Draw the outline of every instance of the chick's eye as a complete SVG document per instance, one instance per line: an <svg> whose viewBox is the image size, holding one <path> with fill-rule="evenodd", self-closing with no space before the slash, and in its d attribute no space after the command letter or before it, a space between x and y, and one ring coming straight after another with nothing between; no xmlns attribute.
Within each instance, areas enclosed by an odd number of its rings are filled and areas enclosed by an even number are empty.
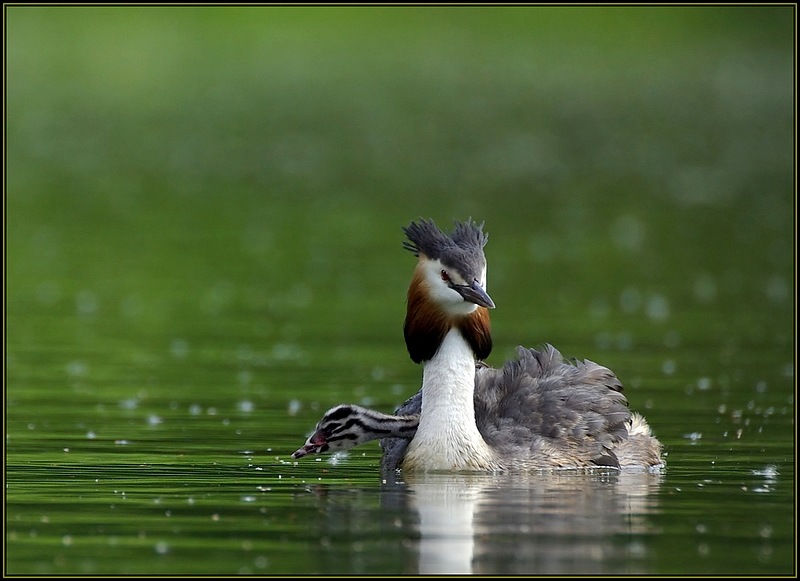
<svg viewBox="0 0 800 581"><path fill-rule="evenodd" d="M445 270L441 270L441 277L443 281L448 282L450 281L450 277L446 271Z"/></svg>

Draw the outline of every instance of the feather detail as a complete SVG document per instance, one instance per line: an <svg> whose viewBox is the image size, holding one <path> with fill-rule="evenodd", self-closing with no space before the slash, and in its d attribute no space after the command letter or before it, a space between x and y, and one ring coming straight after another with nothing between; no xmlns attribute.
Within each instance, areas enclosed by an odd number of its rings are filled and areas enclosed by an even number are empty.
<svg viewBox="0 0 800 581"><path fill-rule="evenodd" d="M423 274L421 269L417 268L408 290L407 300L408 304L407 313L404 325L404 333L407 349L412 360L416 363L432 359L449 329L448 317L429 299Z"/></svg>
<svg viewBox="0 0 800 581"><path fill-rule="evenodd" d="M456 321L456 325L461 333L467 341L474 352L476 360L483 361L490 355L493 346L491 334L491 328L489 310L483 307L479 307L472 313Z"/></svg>

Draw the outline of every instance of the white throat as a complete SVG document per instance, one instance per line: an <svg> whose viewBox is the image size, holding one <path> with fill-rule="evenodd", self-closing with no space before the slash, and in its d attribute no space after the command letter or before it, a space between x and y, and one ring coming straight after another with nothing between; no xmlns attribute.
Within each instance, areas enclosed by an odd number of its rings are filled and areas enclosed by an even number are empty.
<svg viewBox="0 0 800 581"><path fill-rule="evenodd" d="M403 469L420 470L485 470L497 467L492 451L483 439L476 425L473 399L475 379L475 359L471 348L457 329L451 329L446 335L434 357L424 363L422 390L422 408L418 429L408 448L403 465Z"/></svg>

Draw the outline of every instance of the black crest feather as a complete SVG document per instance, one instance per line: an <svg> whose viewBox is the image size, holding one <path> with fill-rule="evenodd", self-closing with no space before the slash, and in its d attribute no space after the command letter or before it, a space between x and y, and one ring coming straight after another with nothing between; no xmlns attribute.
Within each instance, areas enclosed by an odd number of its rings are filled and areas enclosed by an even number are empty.
<svg viewBox="0 0 800 581"><path fill-rule="evenodd" d="M450 236L436 226L433 220L423 219L411 223L403 229L408 239L403 244L404 248L412 252L417 256L421 254L433 259L439 259L447 253L481 253L488 240L488 235L482 231L483 223L477 224L471 218L464 222L456 221L453 232Z"/></svg>

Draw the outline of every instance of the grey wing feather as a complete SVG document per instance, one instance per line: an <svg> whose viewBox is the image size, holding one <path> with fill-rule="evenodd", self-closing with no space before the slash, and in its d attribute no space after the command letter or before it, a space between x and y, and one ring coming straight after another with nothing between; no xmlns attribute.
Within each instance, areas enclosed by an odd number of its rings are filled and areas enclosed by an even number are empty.
<svg viewBox="0 0 800 581"><path fill-rule="evenodd" d="M619 466L619 461L613 451L614 446L627 436L626 423L631 416L620 382L610 370L590 361L567 363L558 351L546 344L541 350L519 347L517 360L506 363L503 368L477 370L475 392L476 422L485 440L505 457L547 458L548 463L570 465L583 460L604 466Z"/></svg>
<svg viewBox="0 0 800 581"><path fill-rule="evenodd" d="M572 362L565 361L560 352L548 344L539 349L518 347L518 359L506 363L502 368L491 368L480 362L476 365L475 391L474 400L477 426L485 440L505 458L518 458L543 465L575 466L590 462L598 466L620 467L620 461L615 452L628 437L628 428L632 417L619 379L608 369L588 360ZM382 469L384 473L393 472L400 467L410 440L403 438L384 438L379 442L383 450ZM421 412L423 393L419 391L396 410L396 415L415 415Z"/></svg>
<svg viewBox="0 0 800 581"><path fill-rule="evenodd" d="M383 451L381 465L381 469L384 474L393 472L399 468L405 455L406 450L412 438L398 438L382 438L379 443ZM399 407L395 411L395 415L401 415L405 416L414 415L420 415L422 407L422 392L421 390L408 399Z"/></svg>

